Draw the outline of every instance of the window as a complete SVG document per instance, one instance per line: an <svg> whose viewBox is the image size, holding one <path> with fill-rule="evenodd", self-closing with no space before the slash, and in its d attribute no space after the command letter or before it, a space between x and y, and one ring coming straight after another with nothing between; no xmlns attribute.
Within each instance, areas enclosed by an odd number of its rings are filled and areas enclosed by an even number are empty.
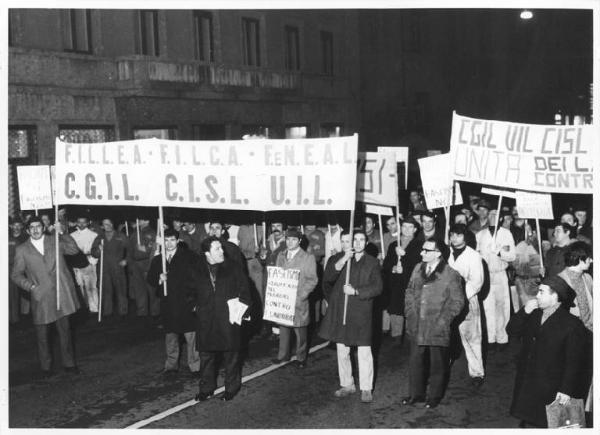
<svg viewBox="0 0 600 435"><path fill-rule="evenodd" d="M299 125L297 126L289 126L285 128L285 138L288 139L300 139L307 138L308 136L308 126Z"/></svg>
<svg viewBox="0 0 600 435"><path fill-rule="evenodd" d="M333 35L331 32L321 31L321 41L322 63L322 74L333 75Z"/></svg>
<svg viewBox="0 0 600 435"><path fill-rule="evenodd" d="M177 128L146 128L142 129L133 129L133 139L144 139L153 138L173 140L177 139Z"/></svg>
<svg viewBox="0 0 600 435"><path fill-rule="evenodd" d="M241 137L249 139L254 138L270 138L270 128L265 126L257 125L243 125L241 131Z"/></svg>
<svg viewBox="0 0 600 435"><path fill-rule="evenodd" d="M213 33L212 20L212 16L209 12L197 11L194 14L194 24L196 39L196 59L206 62L214 62Z"/></svg>
<svg viewBox="0 0 600 435"><path fill-rule="evenodd" d="M60 126L58 136L64 141L74 143L100 143L114 141L115 139L114 129L111 127L83 126Z"/></svg>
<svg viewBox="0 0 600 435"><path fill-rule="evenodd" d="M193 140L222 140L226 139L226 130L225 125L221 124L204 124L200 125L193 125Z"/></svg>
<svg viewBox="0 0 600 435"><path fill-rule="evenodd" d="M296 71L300 69L300 59L299 36L299 31L297 27L285 26L285 68L288 70Z"/></svg>
<svg viewBox="0 0 600 435"><path fill-rule="evenodd" d="M140 13L140 26L141 48L141 55L159 56L158 20L158 12L154 10L142 10Z"/></svg>
<svg viewBox="0 0 600 435"><path fill-rule="evenodd" d="M342 126L337 124L322 124L320 127L320 137L340 137L342 134Z"/></svg>
<svg viewBox="0 0 600 435"><path fill-rule="evenodd" d="M16 217L20 209L18 186L18 181L16 167L23 165L32 165L36 163L37 134L35 126L10 126L8 133L8 206L8 212L9 216Z"/></svg>
<svg viewBox="0 0 600 435"><path fill-rule="evenodd" d="M89 9L68 9L65 14L64 38L65 46L65 51L69 51L87 53L91 53L92 49L91 42L91 15Z"/></svg>
<svg viewBox="0 0 600 435"><path fill-rule="evenodd" d="M242 18L242 27L243 49L243 59L244 65L251 66L260 66L260 44L259 23L258 19Z"/></svg>

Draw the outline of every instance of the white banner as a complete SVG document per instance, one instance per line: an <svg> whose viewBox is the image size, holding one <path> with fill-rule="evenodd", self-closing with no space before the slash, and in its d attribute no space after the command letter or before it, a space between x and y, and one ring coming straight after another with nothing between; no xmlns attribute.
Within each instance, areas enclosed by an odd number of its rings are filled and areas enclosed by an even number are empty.
<svg viewBox="0 0 600 435"><path fill-rule="evenodd" d="M525 124L469 118L454 113L451 138L452 167L454 179L484 184L543 192L568 193L593 193L593 147L599 146L596 127L589 125L543 125Z"/></svg>
<svg viewBox="0 0 600 435"><path fill-rule="evenodd" d="M447 154L441 154L419 159L418 160L423 191L427 207L431 209L463 204L463 201L460 187L457 182L453 193L453 183L451 167L451 156L448 152ZM454 192L454 203L452 203L452 196Z"/></svg>
<svg viewBox="0 0 600 435"><path fill-rule="evenodd" d="M392 208L391 207L383 206L379 206L370 204L366 204L365 207L365 212L369 214L372 214L384 216L394 216L394 213Z"/></svg>
<svg viewBox="0 0 600 435"><path fill-rule="evenodd" d="M377 149L378 152L387 153L395 153L396 159L396 163L404 163L405 167L405 181L404 188L407 189L408 183L408 176L409 154L409 147L395 147L379 146Z"/></svg>
<svg viewBox="0 0 600 435"><path fill-rule="evenodd" d="M357 135L348 137L310 139L231 141L176 141L149 139L105 143L75 144L56 141L56 165L58 201L62 204L127 205L257 210L348 210L354 207L354 192L348 187L356 184Z"/></svg>
<svg viewBox="0 0 600 435"><path fill-rule="evenodd" d="M516 199L516 204L519 218L530 219L536 218L537 219L545 219L554 220L552 204L552 198L551 194L544 194L520 191L515 191Z"/></svg>
<svg viewBox="0 0 600 435"><path fill-rule="evenodd" d="M280 267L272 266L267 266L268 277L265 294L265 303L263 319L287 326L293 326L295 311L295 305L300 271L297 269L284 269Z"/></svg>
<svg viewBox="0 0 600 435"><path fill-rule="evenodd" d="M515 192L511 191L495 189L487 188L488 187L484 187L481 189L481 193L484 194L514 198L516 197Z"/></svg>
<svg viewBox="0 0 600 435"><path fill-rule="evenodd" d="M362 152L358 154L358 171L356 189L356 200L374 204L394 206L397 204L397 178L396 157L394 153Z"/></svg>
<svg viewBox="0 0 600 435"><path fill-rule="evenodd" d="M52 208L52 193L50 175L50 170L48 165L38 165L34 166L17 166L17 172L20 206L20 210L37 210L41 209Z"/></svg>

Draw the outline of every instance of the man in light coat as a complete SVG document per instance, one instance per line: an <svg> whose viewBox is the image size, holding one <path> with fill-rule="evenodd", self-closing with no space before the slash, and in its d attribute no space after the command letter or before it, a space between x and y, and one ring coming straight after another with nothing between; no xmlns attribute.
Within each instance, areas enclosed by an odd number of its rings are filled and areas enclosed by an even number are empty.
<svg viewBox="0 0 600 435"><path fill-rule="evenodd" d="M498 349L503 350L508 344L508 336L506 332L506 326L510 317L510 298L508 278L506 272L509 262L515 261L516 255L514 239L510 231L502 227L495 228L496 211L492 210L489 215L490 226L476 233L477 245L477 250L488 265L490 278L490 291L483 303L485 313L488 339L490 345L498 344Z"/></svg>
<svg viewBox="0 0 600 435"><path fill-rule="evenodd" d="M86 216L79 216L77 219L77 229L71 233L71 237L75 240L79 249L86 257L88 262L87 266L80 268L75 267L73 268L76 281L83 293L88 305L89 311L93 313L97 313L99 308L96 266L98 260L91 255L91 251L92 245L98 234L89 228L89 218Z"/></svg>
<svg viewBox="0 0 600 435"><path fill-rule="evenodd" d="M316 262L314 256L301 249L300 244L302 233L296 229L289 229L286 233L286 250L278 254L275 265L284 269L296 269L300 270L295 306L294 327L280 325L279 349L277 359L273 360L274 364L290 360L291 331L294 331L296 338L296 349L297 365L300 369L305 367L308 353L307 344L307 328L310 322L309 307L309 296L313 291L318 282L316 270Z"/></svg>
<svg viewBox="0 0 600 435"><path fill-rule="evenodd" d="M459 331L468 365L469 374L474 385L479 388L483 383L485 375L482 354L482 334L481 319L478 294L484 284L484 274L481 256L473 249L466 244L466 235L471 231L463 224L454 224L450 229L451 254L447 263L464 278L466 296L468 304L468 311L465 318L459 325Z"/></svg>
<svg viewBox="0 0 600 435"><path fill-rule="evenodd" d="M372 392L374 371L371 348L373 321L373 299L381 294L383 286L380 267L377 259L365 253L367 237L363 230L355 230L352 242L348 231L341 232L341 239L343 251L332 256L327 263L323 280L323 292L329 306L319 328L319 336L336 343L337 347L338 370L341 388L335 391L334 395L339 398L349 396L356 391L352 370L350 346L357 346L359 378L362 403L373 402ZM346 284L346 268L350 266L349 283ZM346 297L348 306L344 310Z"/></svg>
<svg viewBox="0 0 600 435"><path fill-rule="evenodd" d="M12 269L11 278L14 283L31 294L31 306L32 318L36 333L39 357L42 371L45 377L51 376L52 352L49 345L48 326L54 322L58 333L62 363L66 371L75 374L79 372L75 364L68 316L80 309L76 294L75 285L67 267L64 255L73 255L79 252L77 245L70 235L62 232L62 227L60 223L56 223L56 229L59 233L59 257L58 261L59 279L59 299L60 305L57 309L56 269L57 265L55 237L44 235L44 225L40 217L33 217L28 225L29 240L16 247L14 263Z"/></svg>

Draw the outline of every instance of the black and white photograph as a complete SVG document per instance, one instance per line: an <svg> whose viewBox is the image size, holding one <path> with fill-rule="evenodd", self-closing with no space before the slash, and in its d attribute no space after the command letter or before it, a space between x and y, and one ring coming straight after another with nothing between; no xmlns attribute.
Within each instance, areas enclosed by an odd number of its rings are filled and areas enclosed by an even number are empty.
<svg viewBox="0 0 600 435"><path fill-rule="evenodd" d="M1 328L0 431L73 429L332 430L365 429L594 429L594 365L598 370L594 339L594 230L600 223L593 198L600 144L598 88L600 84L600 2L596 0L476 2L472 1L320 2L263 1L9 2L0 10L4 125L9 144L2 148L6 235L2 270L7 283Z"/></svg>

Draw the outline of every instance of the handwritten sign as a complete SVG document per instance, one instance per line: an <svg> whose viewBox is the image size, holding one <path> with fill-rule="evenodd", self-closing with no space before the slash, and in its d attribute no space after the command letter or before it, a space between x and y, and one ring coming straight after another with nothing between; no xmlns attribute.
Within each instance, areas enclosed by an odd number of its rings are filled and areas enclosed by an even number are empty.
<svg viewBox="0 0 600 435"><path fill-rule="evenodd" d="M52 194L49 165L37 165L35 166L17 166L17 173L19 193L20 205L20 210L38 210L52 207Z"/></svg>
<svg viewBox="0 0 600 435"><path fill-rule="evenodd" d="M378 146L377 150L378 152L389 153L394 153L396 157L396 164L404 164L404 171L405 177L404 184L403 188L406 189L408 185L408 174L409 152L409 147Z"/></svg>
<svg viewBox="0 0 600 435"><path fill-rule="evenodd" d="M295 305L300 271L297 269L284 269L280 267L268 266L267 269L268 276L265 295L265 303L263 319L287 326L293 326L295 311Z"/></svg>
<svg viewBox="0 0 600 435"><path fill-rule="evenodd" d="M484 184L543 192L570 193L593 193L593 147L599 146L597 132L593 125L543 125L525 124L470 118L458 115L454 112L451 139L452 166L454 179Z"/></svg>
<svg viewBox="0 0 600 435"><path fill-rule="evenodd" d="M366 204L365 208L365 212L369 214L381 215L382 216L394 216L394 213L392 208L391 207L383 206L379 206L370 204Z"/></svg>
<svg viewBox="0 0 600 435"><path fill-rule="evenodd" d="M354 208L354 192L347 187L356 185L357 135L348 137L309 139L234 141L173 141L156 139L86 144L66 143L56 139L56 156L57 190L59 203L76 204L161 206L254 210L341 210Z"/></svg>
<svg viewBox="0 0 600 435"><path fill-rule="evenodd" d="M547 219L551 220L554 219L552 204L552 196L549 194L544 194L520 191L515 191L516 199L516 204L519 218L530 219L528 218Z"/></svg>
<svg viewBox="0 0 600 435"><path fill-rule="evenodd" d="M452 155L448 154L441 154L419 159L418 160L422 185L427 207L430 209L446 207L463 203L460 187L457 184L453 192L453 183L451 167L450 167ZM455 195L453 204L452 199L453 194Z"/></svg>
<svg viewBox="0 0 600 435"><path fill-rule="evenodd" d="M358 171L356 187L356 200L374 204L394 206L397 204L397 191L396 158L395 154L391 153L385 153L367 152L365 153L358 153Z"/></svg>

